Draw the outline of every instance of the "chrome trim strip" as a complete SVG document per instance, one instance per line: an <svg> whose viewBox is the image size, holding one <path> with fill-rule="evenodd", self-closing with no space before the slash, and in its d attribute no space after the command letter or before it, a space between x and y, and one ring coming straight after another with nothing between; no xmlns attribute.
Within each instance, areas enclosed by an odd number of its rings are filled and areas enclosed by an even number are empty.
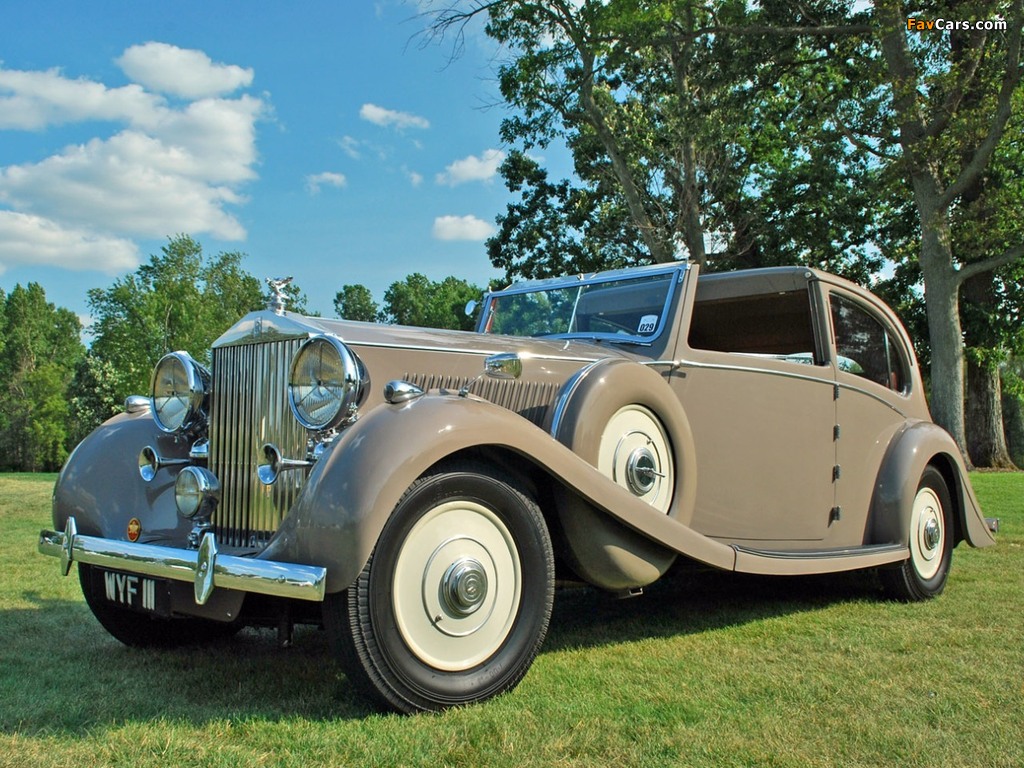
<svg viewBox="0 0 1024 768"><path fill-rule="evenodd" d="M877 555L884 556L889 555L906 557L909 553L907 546L900 544L886 544L884 545L869 545L858 547L835 549L809 550L764 550L738 545L732 545L737 552L766 558L788 560L817 560L854 557L869 555Z"/></svg>
<svg viewBox="0 0 1024 768"><path fill-rule="evenodd" d="M554 407L549 433L553 437L557 437L564 414L570 400L580 384L586 376L601 360L597 360L578 370L562 388Z"/></svg>
<svg viewBox="0 0 1024 768"><path fill-rule="evenodd" d="M74 517L67 522L70 533L41 530L37 549L41 554L61 558L62 568L66 556L68 566L74 561L127 572L196 584L197 599L214 587L308 601L324 601L327 568L219 554L213 541L202 552L148 544L140 544L75 534ZM212 587L204 585L212 571ZM213 537L213 533L207 533L203 542Z"/></svg>
<svg viewBox="0 0 1024 768"><path fill-rule="evenodd" d="M682 368L688 368L712 370L727 370L776 376L823 384L858 393L869 397L890 408L902 417L906 418L905 412L880 396L865 389L830 378L822 378L801 374L756 367L715 363L706 363L683 359L678 361L678 366ZM814 366L823 369L827 366ZM831 367L827 368L831 372Z"/></svg>
<svg viewBox="0 0 1024 768"><path fill-rule="evenodd" d="M349 340L342 338L346 345L353 348L366 347L387 349L421 351L461 354L484 357L500 354L508 350L476 350L454 347L433 346ZM579 357L537 354L530 352L529 360L548 360L589 363L596 359L592 357ZM522 339L526 337L508 337L511 338Z"/></svg>

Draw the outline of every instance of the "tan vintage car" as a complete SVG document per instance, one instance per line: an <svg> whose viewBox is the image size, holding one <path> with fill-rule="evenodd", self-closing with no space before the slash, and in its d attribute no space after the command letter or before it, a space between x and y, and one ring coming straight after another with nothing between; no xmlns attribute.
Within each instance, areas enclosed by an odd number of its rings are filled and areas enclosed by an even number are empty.
<svg viewBox="0 0 1024 768"><path fill-rule="evenodd" d="M680 263L524 283L485 295L475 334L349 322L289 314L281 302L243 318L214 343L209 371L182 351L166 355L155 367L151 397L136 397L76 448L54 488L53 530L41 532L39 551L59 558L65 575L76 561L85 599L100 623L117 639L131 646L179 645L231 634L247 623L276 626L286 642L295 623L323 624L351 682L401 711L433 710L487 699L517 685L539 650L551 615L556 579L580 580L613 593L638 594L681 557L720 569L755 574L811 574L871 568L893 598L918 601L942 592L957 543L984 546L993 542L952 438L931 422L911 342L895 315L872 294L844 280L803 267L698 276L698 268Z"/></svg>

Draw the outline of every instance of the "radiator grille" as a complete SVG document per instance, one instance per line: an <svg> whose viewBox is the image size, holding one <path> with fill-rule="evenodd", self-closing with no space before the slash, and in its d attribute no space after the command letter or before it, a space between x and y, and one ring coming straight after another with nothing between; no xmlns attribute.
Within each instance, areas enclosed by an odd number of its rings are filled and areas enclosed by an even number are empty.
<svg viewBox="0 0 1024 768"><path fill-rule="evenodd" d="M302 338L268 343L214 349L210 425L210 468L221 481L222 499L212 520L219 541L229 546L263 549L295 500L306 476L302 471L282 472L274 486L265 486L259 482L256 471L263 461L262 446L269 442L275 444L286 458L306 458L306 433L291 414L287 398L288 368Z"/></svg>
<svg viewBox="0 0 1024 768"><path fill-rule="evenodd" d="M548 409L554 402L560 389L560 384L550 384L492 379L484 377L477 380L455 376L406 373L405 380L425 390L436 388L458 390L471 381L470 393L515 412L537 425L543 427Z"/></svg>

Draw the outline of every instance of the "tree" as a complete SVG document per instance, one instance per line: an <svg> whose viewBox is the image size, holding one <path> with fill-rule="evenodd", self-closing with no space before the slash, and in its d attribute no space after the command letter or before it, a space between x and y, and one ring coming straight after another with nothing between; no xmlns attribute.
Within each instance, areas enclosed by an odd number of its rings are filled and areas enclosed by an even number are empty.
<svg viewBox="0 0 1024 768"><path fill-rule="evenodd" d="M503 139L541 146L561 136L572 151L578 176L599 201L615 199L649 259L662 262L683 248L699 263L709 234L729 241L722 266L744 266L807 259L863 280L872 275L877 264L861 233L887 203L876 194L887 186L874 181L887 175L905 180L904 192L913 205L917 242L913 258L924 286L934 416L965 450L963 349L958 297L965 280L1017 261L1024 253L1021 237L1001 251L963 262L952 249L952 213L987 172L1013 112L1013 96L1020 82L1021 1L934 2L910 6L900 0L878 0L873 8L829 0L741 2L735 1L641 0L476 0L452 6L438 16L433 30L441 34L486 13L488 34L512 49L515 57L499 70L503 97L517 112L502 127ZM929 34L910 29L917 18L991 20L1002 16L1007 20L1006 30L936 30ZM536 233L555 229L536 215L534 202L571 200L571 194L546 194L523 198ZM586 200L591 213L603 210L593 198ZM507 229L501 232L529 232L517 222Z"/></svg>
<svg viewBox="0 0 1024 768"><path fill-rule="evenodd" d="M47 302L43 288L38 283L31 283L26 287L17 284L7 296L2 295L2 350L0 356L0 467L22 471L55 471L62 464L69 451L67 391L76 364L85 351L80 339L81 325L75 313Z"/></svg>
<svg viewBox="0 0 1024 768"><path fill-rule="evenodd" d="M118 279L108 288L89 290L88 301L94 320L92 328L94 339L88 364L80 369L75 391L83 405L82 415L91 411L98 416L106 409L109 399L122 403L127 395L149 393L151 372L159 358L170 351L184 350L201 362L209 362L209 351L213 341L225 330L247 312L267 306L260 282L241 268L243 255L239 253L222 253L212 258L204 258L201 245L184 234L170 239L166 246L133 273ZM99 407L86 406L84 398L91 377L106 383Z"/></svg>
<svg viewBox="0 0 1024 768"><path fill-rule="evenodd" d="M466 315L465 308L468 302L480 297L482 290L459 278L448 277L439 282L431 281L421 273L413 273L403 280L392 283L386 291L384 297L384 305L381 315L386 322L412 326L470 330L476 325L474 319Z"/></svg>
<svg viewBox="0 0 1024 768"><path fill-rule="evenodd" d="M340 318L349 320L369 322L374 322L378 320L380 310L370 291L366 286L359 284L345 284L336 295L334 302L335 311Z"/></svg>
<svg viewBox="0 0 1024 768"><path fill-rule="evenodd" d="M931 405L934 419L951 433L963 452L967 455L964 409L964 348L958 296L966 281L1012 263L1024 256L1024 243L1020 240L1003 251L969 262L960 261L953 249L952 212L987 173L1013 111L1013 97L1021 79L1020 48L1024 14L1020 0L1009 3L985 2L948 4L940 2L916 11L947 18L993 19L1003 9L1009 26L1005 34L975 30L928 36L908 29L908 7L898 0L879 0L875 3L884 79L887 86L883 101L865 95L862 103L886 119L883 131L872 131L862 122L862 133L869 134L879 155L899 167L912 192L920 235L918 258L923 282L931 352Z"/></svg>
<svg viewBox="0 0 1024 768"><path fill-rule="evenodd" d="M819 38L869 30L868 26L827 25L841 16L842 3L760 3L611 0L498 1L459 3L436 16L435 33L458 29L475 15L488 15L487 32L515 54L498 71L503 96L515 111L501 126L502 139L523 149L511 153L501 169L508 188L519 197L499 220L499 232L487 243L491 260L511 277L582 271L685 257L713 269L805 262L863 281L881 262L868 245L873 164L851 145L834 122L828 101L817 98L837 79L844 59L814 42ZM557 140L564 141L574 157L575 179L553 182L528 152Z"/></svg>

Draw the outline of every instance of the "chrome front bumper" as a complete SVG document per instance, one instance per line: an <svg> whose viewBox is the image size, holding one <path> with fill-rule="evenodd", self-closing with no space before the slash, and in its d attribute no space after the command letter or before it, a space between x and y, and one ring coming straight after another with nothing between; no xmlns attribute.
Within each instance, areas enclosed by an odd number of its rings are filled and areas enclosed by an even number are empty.
<svg viewBox="0 0 1024 768"><path fill-rule="evenodd" d="M204 605L215 587L300 600L324 601L327 569L319 567L219 554L213 532L204 536L198 550L192 550L106 539L78 534L74 517L69 517L64 532L41 530L38 547L39 553L60 558L63 574L68 575L72 561L159 578L194 583L196 604Z"/></svg>

